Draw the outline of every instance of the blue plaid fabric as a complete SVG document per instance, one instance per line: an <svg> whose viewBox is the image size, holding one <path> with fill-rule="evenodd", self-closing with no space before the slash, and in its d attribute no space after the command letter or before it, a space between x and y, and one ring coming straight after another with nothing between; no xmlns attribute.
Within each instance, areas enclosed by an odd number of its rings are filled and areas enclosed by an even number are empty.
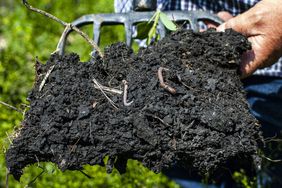
<svg viewBox="0 0 282 188"><path fill-rule="evenodd" d="M260 0L157 0L157 8L163 11L168 10L201 10L208 11L212 13L216 13L220 11L227 11L234 16L244 12L249 9L256 4ZM269 67L262 69L257 70L254 74L259 75L269 76L282 77L282 58L280 58L278 62ZM132 11L133 7L132 4L132 0L115 0L115 11L121 13Z"/></svg>

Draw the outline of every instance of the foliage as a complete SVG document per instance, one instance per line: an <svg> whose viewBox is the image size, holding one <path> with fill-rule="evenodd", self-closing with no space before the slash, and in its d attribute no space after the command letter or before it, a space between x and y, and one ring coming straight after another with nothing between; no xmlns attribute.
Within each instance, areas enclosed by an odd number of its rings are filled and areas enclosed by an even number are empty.
<svg viewBox="0 0 282 188"><path fill-rule="evenodd" d="M253 188L257 187L257 185L256 178L250 179L252 178L249 178L243 170L240 170L240 172L236 172L233 174L233 178L238 184L239 185L243 186L245 188Z"/></svg>
<svg viewBox="0 0 282 188"><path fill-rule="evenodd" d="M34 76L34 64L36 55L41 62L46 62L51 53L55 50L58 41L64 29L61 25L45 17L29 11L18 1L11 0L0 3L0 65L0 101L4 101L17 107L23 110L28 103L25 99L33 84ZM94 167L86 166L84 172L94 178L90 180L80 172L67 171L63 173L56 168L53 164L49 163L40 164L45 171L41 176L37 177L42 171L42 169L35 165L25 168L25 172L20 183L14 180L10 177L10 187L23 187L27 185L31 182L30 187L131 187L177 187L174 183L170 181L163 175L157 175L145 168L135 161L129 161L128 170L127 174L121 175L116 171L109 175L105 173L105 168L96 166ZM30 0L30 4L47 11L67 22L70 22L84 14L97 13L113 12L113 0L108 1L102 0L62 0L58 1L54 0ZM4 187L5 183L5 164L4 153L9 144L13 136L13 130L20 126L24 115L0 105L0 147L2 151L0 157L0 187ZM67 50L78 53L84 62L88 60L91 48L78 34L71 34L69 37ZM107 45L113 42L124 41L124 30L122 26L102 28L101 45L102 50ZM91 36L93 27L91 25L82 29ZM37 181L32 181L35 177Z"/></svg>
<svg viewBox="0 0 282 188"><path fill-rule="evenodd" d="M148 22L144 22L139 24L137 24L137 36L134 38L139 39L146 39L147 37L147 45L149 45L151 43L152 39L156 39L154 40L157 41L159 40L159 35L157 32L157 26L160 20L161 22L165 27L167 29L170 31L175 31L177 28L175 24L169 19L167 15L159 10L157 10L150 20Z"/></svg>

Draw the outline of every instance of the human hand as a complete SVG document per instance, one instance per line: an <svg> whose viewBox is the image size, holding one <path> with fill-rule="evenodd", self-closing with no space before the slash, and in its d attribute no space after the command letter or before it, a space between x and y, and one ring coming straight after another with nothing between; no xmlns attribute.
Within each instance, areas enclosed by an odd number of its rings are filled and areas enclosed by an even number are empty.
<svg viewBox="0 0 282 188"><path fill-rule="evenodd" d="M228 28L231 28L238 32L239 32L246 36L252 45L252 49L244 54L243 54L241 63L240 68L242 74L242 78L244 78L251 75L255 70L269 66L276 62L282 55L282 0L263 0L258 3L252 8L244 13L228 20L217 28L218 31L223 31Z"/></svg>

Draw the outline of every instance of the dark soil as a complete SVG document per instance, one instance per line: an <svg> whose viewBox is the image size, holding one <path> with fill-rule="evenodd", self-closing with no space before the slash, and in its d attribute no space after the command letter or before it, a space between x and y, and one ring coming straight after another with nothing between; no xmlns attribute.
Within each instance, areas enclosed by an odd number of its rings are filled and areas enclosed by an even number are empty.
<svg viewBox="0 0 282 188"><path fill-rule="evenodd" d="M14 140L6 155L7 166L10 172L18 180L22 174L22 170L25 166L42 161L50 161L57 164L61 170L81 170L84 164L97 165L104 165L103 158L109 156L106 167L109 174L115 166L121 173L125 172L128 159L136 159L155 172L159 172L176 164L196 171L203 175L207 173L213 177L241 168L253 173L260 164L260 159L257 154L258 147L262 142L257 121L249 112L248 106L238 73L238 66L241 54L251 48L245 37L231 30L221 33L210 30L202 33L195 33L191 31L178 31L160 41L155 45L140 50L136 56L123 42L106 47L104 63L96 58L96 63L81 63L77 54L72 54L64 56L52 55L46 65L37 64L36 69L37 75L34 87L29 96L30 104L30 109L26 114L19 134ZM94 88L94 78L102 85L123 91L123 80L128 81L128 93L127 102L134 101L130 106L124 106L123 101L123 94L115 94L105 91L107 95L115 104L118 109L113 106L100 90ZM157 73L160 66L170 70L162 72L166 83L175 89L176 93L172 94L160 86ZM55 65L42 90L39 93L39 87L48 70Z"/></svg>

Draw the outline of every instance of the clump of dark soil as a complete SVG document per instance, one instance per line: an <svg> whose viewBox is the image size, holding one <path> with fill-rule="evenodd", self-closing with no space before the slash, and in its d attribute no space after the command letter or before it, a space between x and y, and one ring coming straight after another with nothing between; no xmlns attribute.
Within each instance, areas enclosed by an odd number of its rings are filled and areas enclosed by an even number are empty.
<svg viewBox="0 0 282 188"><path fill-rule="evenodd" d="M36 65L37 78L33 89L29 96L30 104L30 109L26 114L19 134L14 140L6 155L7 166L10 172L18 180L22 174L22 170L25 166L42 161L50 161L57 164L61 170L79 170L86 164L95 165L104 165L103 158L109 157L106 167L109 174L115 166L122 174L126 169L127 159L136 159L155 172L159 172L176 164L196 171L202 174L219 175L227 169L232 171L242 167L249 172L254 172L256 166L260 164L260 159L257 154L258 146L262 141L256 119L249 113L248 106L238 73L238 66L241 54L251 48L245 37L231 30L221 33L210 30L202 33L195 33L191 31L178 31L160 41L155 45L142 49L135 55L132 50L122 43L112 45L105 50L105 59L101 61L81 63L77 54L72 54L64 56L52 55L46 65ZM113 93L99 87L105 86L123 91L125 86L123 80L128 81L128 95L125 101L128 105L124 105L124 93ZM161 72L167 86L160 87L160 81L157 74L160 67L166 68ZM42 90L39 91L40 84L53 65L55 65ZM176 93L171 93L164 87L168 86L175 89ZM100 83L94 84L93 79Z"/></svg>

